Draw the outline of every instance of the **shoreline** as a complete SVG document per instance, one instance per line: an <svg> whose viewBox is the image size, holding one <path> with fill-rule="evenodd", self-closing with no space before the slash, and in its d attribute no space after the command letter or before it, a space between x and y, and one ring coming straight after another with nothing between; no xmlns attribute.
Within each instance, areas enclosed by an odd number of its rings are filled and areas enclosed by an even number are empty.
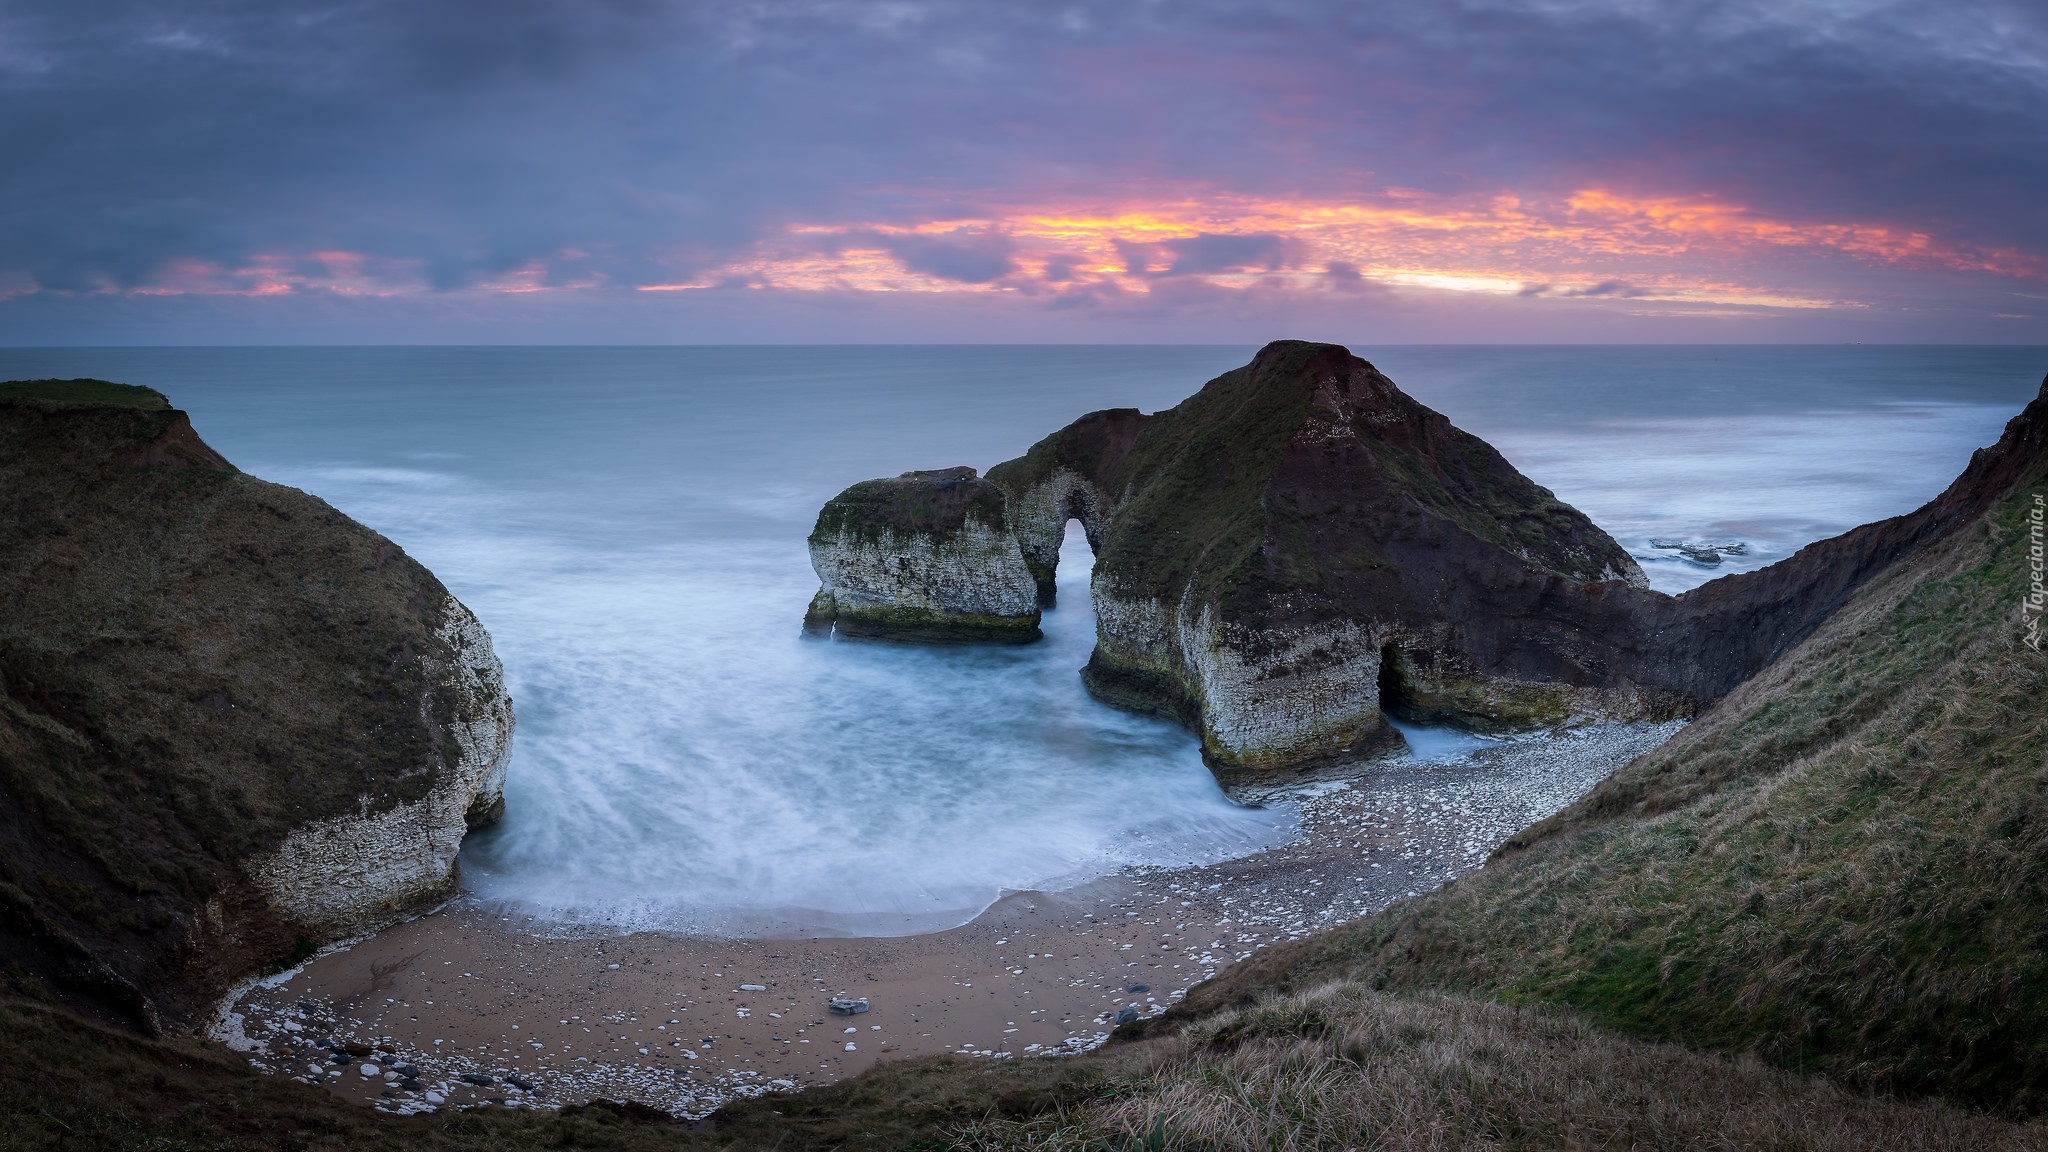
<svg viewBox="0 0 2048 1152"><path fill-rule="evenodd" d="M397 1113L476 1105L553 1108L601 1096L635 1100L695 1120L735 1097L833 1083L884 1059L938 1053L1005 1059L1087 1051L1107 1040L1119 1010L1156 1015L1199 982L1264 947L1367 916L1480 866L1506 837L1570 804L1621 765L1683 727L1674 723L1591 726L1519 738L1448 760L1383 760L1352 765L1348 775L1278 782L1258 798L1299 805L1300 839L1218 864L1130 868L1073 889L1008 894L964 926L916 936L767 938L660 934L570 936L521 930L542 922L459 901L246 987L220 1004L215 1039L242 1053L258 1071L326 1085L330 1091ZM830 1015L825 1002L835 995L868 999L872 1010L857 1016Z"/></svg>

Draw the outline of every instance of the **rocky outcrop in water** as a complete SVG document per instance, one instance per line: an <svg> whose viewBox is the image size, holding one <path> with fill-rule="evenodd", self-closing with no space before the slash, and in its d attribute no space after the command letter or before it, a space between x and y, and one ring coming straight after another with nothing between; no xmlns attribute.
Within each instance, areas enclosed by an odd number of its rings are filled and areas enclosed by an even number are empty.
<svg viewBox="0 0 2048 1152"><path fill-rule="evenodd" d="M1673 597L1650 590L1636 562L1597 526L1341 346L1279 341L1169 411L1108 410L1087 415L988 472L1041 603L1049 604L1066 521L1080 520L1097 556L1091 587L1098 643L1082 677L1093 694L1116 704L1171 716L1199 731L1209 763L1225 773L1367 754L1398 742L1386 715L1499 732L1598 718L1623 720L1688 715L1720 698L1808 635L1864 583L1928 539L1979 513L2042 430L2020 420L1943 495L1920 510L1817 543L1778 563Z"/></svg>
<svg viewBox="0 0 2048 1152"><path fill-rule="evenodd" d="M1027 567L1037 585L1040 604L1051 607L1056 599L1055 575L1068 521L1080 521L1094 551L1102 548L1100 533L1116 503L1114 483L1117 470L1152 418L1134 409L1112 409L1088 414L1034 445L1024 456L992 467L987 478L1006 493L1008 515Z"/></svg>
<svg viewBox="0 0 2048 1152"><path fill-rule="evenodd" d="M867 481L853 485L824 505L808 543L812 562L822 584L803 622L807 633L928 641L985 640L1023 642L1040 636L1037 587L1009 519L1002 490L966 466Z"/></svg>
<svg viewBox="0 0 2048 1152"><path fill-rule="evenodd" d="M90 380L0 384L0 805L0 980L11 993L58 1000L149 1028L191 1024L230 980L430 905L455 891L455 854L466 829L497 820L514 719L489 637L472 614L397 546L308 494L241 474L198 438L184 415L152 391Z"/></svg>
<svg viewBox="0 0 2048 1152"><path fill-rule="evenodd" d="M1571 656L1597 646L1527 600L1531 589L1638 590L1647 584L1626 551L1579 513L1518 473L1490 447L1402 393L1370 365L1335 346L1281 341L1174 408L1148 417L1126 410L1090 414L989 474L1010 493L1012 508L1051 508L1047 521L1080 517L1098 551L1092 587L1099 641L1083 677L1093 693L1113 702L1175 716L1199 729L1211 762L1223 767L1272 767L1399 742L1385 722L1382 696L1394 693L1409 714L1482 728L1525 727L1590 714L1627 717L1671 712L1679 701L1590 674Z"/></svg>

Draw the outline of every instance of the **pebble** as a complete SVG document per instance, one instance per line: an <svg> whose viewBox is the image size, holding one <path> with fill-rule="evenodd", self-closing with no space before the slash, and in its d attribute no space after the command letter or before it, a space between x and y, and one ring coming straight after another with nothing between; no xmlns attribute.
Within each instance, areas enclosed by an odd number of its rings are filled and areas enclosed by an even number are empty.
<svg viewBox="0 0 2048 1152"><path fill-rule="evenodd" d="M1441 761L1381 761L1345 778L1294 783L1246 799L1291 806L1299 815L1301 838L1287 845L1220 864L1180 868L1130 868L1120 874L1121 893L1104 898L1085 922L1134 919L1143 952L1122 954L1137 962L1150 955L1164 983L1156 998L1134 972L1085 976L1106 998L1094 1023L1059 1042L1007 1050L961 1045L956 1053L994 1059L1086 1052L1110 1039L1109 1025L1161 1014L1197 982L1265 947L1361 918L1480 866L1504 837L1570 804L1629 758L1655 747L1683 725L1601 725L1513 739L1474 754ZM549 1073L547 1098L527 1106L552 1107L597 1096L629 1096L694 1120L733 1099L804 1086L762 1071L700 1062L690 1047L675 1046L668 1062L630 1058L616 1062L581 1054ZM389 1105L391 1111L428 1111L449 1101L448 1081L488 1087L508 1072L503 1055L475 1054L436 1043L431 1049L393 1048L378 1060L402 1077L406 1098ZM307 1001L266 1005L259 994L239 1003L251 1037L268 1030L274 1043L308 1044L302 1030L336 1034L310 1043L333 1052L334 1067L305 1064L313 1078L340 1077L353 1054L369 1058L373 1046L345 1040L365 1022L321 1015L332 1007ZM833 996L828 1010L843 1017L869 1011L867 1000ZM289 1075L298 1061L280 1067L256 1061L259 1071ZM362 1064L367 1079L384 1071L374 1064ZM1135 999L1120 1004L1119 988Z"/></svg>

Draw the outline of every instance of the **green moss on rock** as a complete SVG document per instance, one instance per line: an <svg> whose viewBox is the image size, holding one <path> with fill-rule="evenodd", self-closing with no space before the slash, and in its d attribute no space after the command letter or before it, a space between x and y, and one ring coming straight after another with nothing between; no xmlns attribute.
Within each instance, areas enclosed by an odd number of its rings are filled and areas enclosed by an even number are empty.
<svg viewBox="0 0 2048 1152"><path fill-rule="evenodd" d="M965 467L917 472L855 484L826 503L807 543L822 586L807 609L803 627L807 634L930 642L1024 642L1040 636L1036 584L1007 522L1004 491Z"/></svg>

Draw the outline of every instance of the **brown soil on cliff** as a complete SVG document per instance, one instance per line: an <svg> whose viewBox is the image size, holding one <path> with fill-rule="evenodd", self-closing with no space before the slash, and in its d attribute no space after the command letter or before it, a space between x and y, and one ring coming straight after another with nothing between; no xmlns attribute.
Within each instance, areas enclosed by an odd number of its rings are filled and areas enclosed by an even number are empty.
<svg viewBox="0 0 2048 1152"><path fill-rule="evenodd" d="M271 913L240 864L276 846L291 827L329 816L386 809L425 794L456 750L441 735L461 704L436 692L424 669L449 654L435 634L446 590L393 544L307 494L241 474L198 438L184 415L152 391L97 381L33 381L0 385L0 987L148 1028L192 1024L226 983L311 946Z"/></svg>

